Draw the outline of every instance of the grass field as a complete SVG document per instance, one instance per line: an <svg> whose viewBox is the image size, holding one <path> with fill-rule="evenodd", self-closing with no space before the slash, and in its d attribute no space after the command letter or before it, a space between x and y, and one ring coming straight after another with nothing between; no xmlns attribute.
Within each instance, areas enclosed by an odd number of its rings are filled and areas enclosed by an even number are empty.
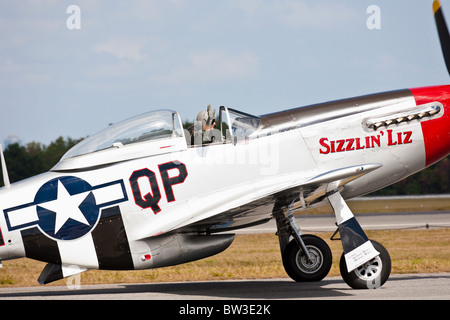
<svg viewBox="0 0 450 320"><path fill-rule="evenodd" d="M181 265L152 270L130 271L105 271L91 270L81 274L81 285L117 283L130 283L175 282L193 280L199 281L208 280L256 279L269 278L286 278L287 276L282 266L277 237L272 234L258 234L254 235L238 235L232 245L225 251L217 255L197 261ZM392 273L429 273L450 272L450 229L427 229L423 230L406 230L368 231L367 235L371 238L380 242L388 249L392 260ZM0 287L11 286L38 286L37 279L45 264L25 258L4 262L4 268L0 270ZM320 233L316 235L326 240L332 249L333 257L333 264L329 276L339 276L339 267L338 263L342 250L340 241L333 241L329 240L331 233ZM66 285L66 280L60 280L51 285Z"/></svg>

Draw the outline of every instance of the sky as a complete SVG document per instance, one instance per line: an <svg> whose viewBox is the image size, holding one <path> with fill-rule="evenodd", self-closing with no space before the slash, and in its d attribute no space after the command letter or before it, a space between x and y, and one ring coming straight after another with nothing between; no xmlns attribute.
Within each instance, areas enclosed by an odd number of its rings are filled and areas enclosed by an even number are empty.
<svg viewBox="0 0 450 320"><path fill-rule="evenodd" d="M15 135L24 144L34 141L47 145L61 136L75 139L92 135L109 125L142 113L159 109L173 109L180 113L182 120L191 120L210 103L215 109L222 105L259 115L311 104L384 91L449 83L432 14L432 1L416 0L316 0L312 1L288 0L131 0L125 1L103 0L0 0L0 143ZM444 13L450 20L450 1L442 0Z"/></svg>

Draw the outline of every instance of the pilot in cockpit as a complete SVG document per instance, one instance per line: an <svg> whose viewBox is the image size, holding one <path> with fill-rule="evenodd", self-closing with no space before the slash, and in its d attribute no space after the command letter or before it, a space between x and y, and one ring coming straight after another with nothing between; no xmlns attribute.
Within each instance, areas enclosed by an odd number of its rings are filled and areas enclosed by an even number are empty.
<svg viewBox="0 0 450 320"><path fill-rule="evenodd" d="M204 110L198 113L196 120L194 124L193 129L190 133L191 133L192 143L194 145L199 145L206 144L214 142L215 138L214 132L215 122L215 109L211 109L211 105L208 105L206 111Z"/></svg>

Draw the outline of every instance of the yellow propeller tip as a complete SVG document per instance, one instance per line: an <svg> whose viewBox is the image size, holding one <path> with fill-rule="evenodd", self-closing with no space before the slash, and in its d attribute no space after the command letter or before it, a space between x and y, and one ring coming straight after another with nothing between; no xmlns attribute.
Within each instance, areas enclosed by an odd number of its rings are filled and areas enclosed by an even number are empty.
<svg viewBox="0 0 450 320"><path fill-rule="evenodd" d="M440 6L441 6L439 1L438 0L434 0L433 5L433 10L435 14L440 8Z"/></svg>

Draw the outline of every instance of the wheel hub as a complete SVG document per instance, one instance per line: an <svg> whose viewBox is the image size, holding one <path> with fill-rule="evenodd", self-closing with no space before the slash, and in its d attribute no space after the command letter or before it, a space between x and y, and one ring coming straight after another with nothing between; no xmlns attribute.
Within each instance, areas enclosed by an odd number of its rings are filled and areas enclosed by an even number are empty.
<svg viewBox="0 0 450 320"><path fill-rule="evenodd" d="M323 263L323 257L322 253L319 249L314 246L307 246L311 259L312 260L308 260L308 258L300 249L297 253L296 260L297 267L303 272L306 273L311 274L315 272L320 269Z"/></svg>
<svg viewBox="0 0 450 320"><path fill-rule="evenodd" d="M356 269L355 270L356 275L361 279L366 281L370 281L378 277L380 274L382 270L382 261L379 255L373 259L362 265Z"/></svg>

